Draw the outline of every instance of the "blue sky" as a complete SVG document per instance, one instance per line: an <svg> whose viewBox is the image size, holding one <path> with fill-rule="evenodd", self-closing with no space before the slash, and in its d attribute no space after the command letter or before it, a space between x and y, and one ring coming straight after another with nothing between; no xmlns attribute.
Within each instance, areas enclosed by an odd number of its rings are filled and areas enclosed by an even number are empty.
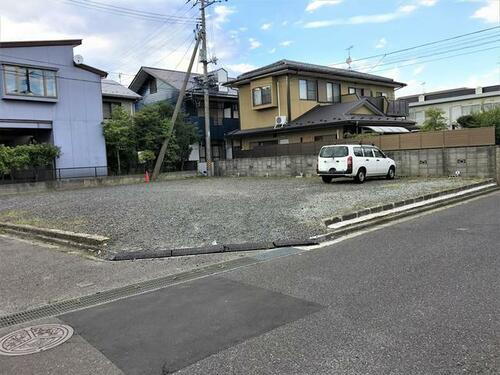
<svg viewBox="0 0 500 375"><path fill-rule="evenodd" d="M209 22L210 54L218 57L219 66L227 67L233 75L285 58L319 64L330 65L345 61L348 47L352 45L353 68L394 78L409 84L400 94L408 94L454 87L500 84L500 28L468 37L392 55L383 56L392 51L500 25L500 0L230 0L212 5L209 9ZM1 40L29 40L63 38L84 38L84 44L75 51L85 56L85 62L110 72L110 77L128 83L141 65L182 69L186 67L192 42L192 28L190 24L162 23L104 12L81 4L89 0L24 0L20 2L0 2ZM194 17L198 12L185 4L185 0L93 0L101 3L170 15ZM360 61L356 59L373 55L378 57ZM447 59L453 54L475 53ZM342 63L336 67L347 67Z"/></svg>

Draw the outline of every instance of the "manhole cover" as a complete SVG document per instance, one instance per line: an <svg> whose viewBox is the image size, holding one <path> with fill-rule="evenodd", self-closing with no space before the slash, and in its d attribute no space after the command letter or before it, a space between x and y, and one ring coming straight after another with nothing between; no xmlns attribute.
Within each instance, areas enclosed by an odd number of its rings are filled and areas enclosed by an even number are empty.
<svg viewBox="0 0 500 375"><path fill-rule="evenodd" d="M58 324L45 324L25 328L12 332L0 338L0 355L13 356L32 354L47 350L55 347L63 343L72 337L74 331L70 326Z"/></svg>

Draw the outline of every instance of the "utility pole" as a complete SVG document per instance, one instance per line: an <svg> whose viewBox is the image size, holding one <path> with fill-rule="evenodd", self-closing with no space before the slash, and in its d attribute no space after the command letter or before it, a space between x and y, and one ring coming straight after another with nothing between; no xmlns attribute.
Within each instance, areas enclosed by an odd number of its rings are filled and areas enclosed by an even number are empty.
<svg viewBox="0 0 500 375"><path fill-rule="evenodd" d="M187 85L199 46L201 33L196 33L196 41L191 58L186 75L185 76L174 111L171 121L171 126L165 139L160 150L151 178L152 180L156 180L160 172L161 166L163 162L168 146L170 140L174 129L177 118L181 108L185 93Z"/></svg>
<svg viewBox="0 0 500 375"><path fill-rule="evenodd" d="M206 7L205 0L200 0L201 22L201 28L200 33L202 40L202 45L200 53L200 60L203 65L204 100L205 134L205 159L207 167L207 176L213 176L213 170L211 146L210 123L210 110L209 93L208 70L207 36L206 27L206 20L205 9Z"/></svg>

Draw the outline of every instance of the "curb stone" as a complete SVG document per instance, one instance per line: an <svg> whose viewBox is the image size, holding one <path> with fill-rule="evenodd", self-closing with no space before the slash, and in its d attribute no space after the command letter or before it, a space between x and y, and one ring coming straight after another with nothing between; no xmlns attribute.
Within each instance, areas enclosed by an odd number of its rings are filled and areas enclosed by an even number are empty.
<svg viewBox="0 0 500 375"><path fill-rule="evenodd" d="M442 196L456 193L481 186L490 184L496 181L492 179L488 179L480 182L438 192L422 195L417 197L377 206L357 211L324 219L323 222L326 227L334 224L370 214L376 213L402 207L408 205L436 198Z"/></svg>

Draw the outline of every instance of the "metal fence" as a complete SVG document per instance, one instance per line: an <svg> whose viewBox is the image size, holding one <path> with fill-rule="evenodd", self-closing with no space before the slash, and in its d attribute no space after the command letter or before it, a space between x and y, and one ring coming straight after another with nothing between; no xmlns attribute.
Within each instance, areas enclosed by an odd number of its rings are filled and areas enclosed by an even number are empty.
<svg viewBox="0 0 500 375"><path fill-rule="evenodd" d="M319 142L288 144L284 145L278 144L260 146L256 146L251 150L233 150L233 158L251 158L296 155L307 155L318 154L320 149L325 145L336 144L372 144L377 146L386 151L460 147L495 145L495 127L482 128L463 129L444 131L420 132L389 135L373 135L348 139L342 139L324 138Z"/></svg>
<svg viewBox="0 0 500 375"><path fill-rule="evenodd" d="M107 166L95 166L93 167L56 168L31 168L19 170L12 170L8 175L0 176L0 184L23 183L31 183L36 182L60 180L84 178L94 178L112 175L112 173Z"/></svg>

